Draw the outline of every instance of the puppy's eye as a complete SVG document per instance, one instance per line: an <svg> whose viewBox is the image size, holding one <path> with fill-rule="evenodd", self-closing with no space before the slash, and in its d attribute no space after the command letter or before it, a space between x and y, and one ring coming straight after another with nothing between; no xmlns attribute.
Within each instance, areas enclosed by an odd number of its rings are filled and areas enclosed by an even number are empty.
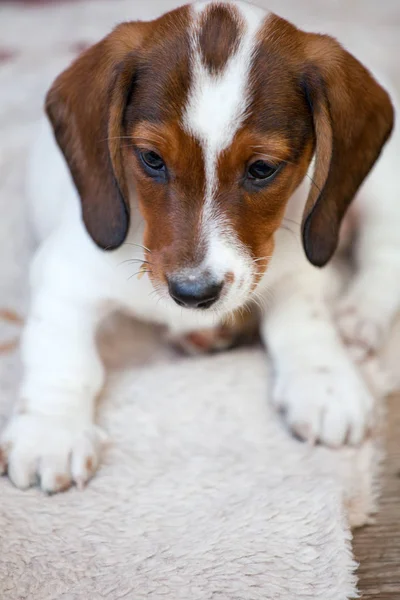
<svg viewBox="0 0 400 600"><path fill-rule="evenodd" d="M279 166L272 165L262 160L257 160L248 167L247 174L248 178L253 181L255 180L261 182L266 181L272 178L278 170Z"/></svg>
<svg viewBox="0 0 400 600"><path fill-rule="evenodd" d="M154 175L159 176L165 172L165 164L163 160L156 152L152 151L141 151L140 154L140 158L146 170L150 175Z"/></svg>

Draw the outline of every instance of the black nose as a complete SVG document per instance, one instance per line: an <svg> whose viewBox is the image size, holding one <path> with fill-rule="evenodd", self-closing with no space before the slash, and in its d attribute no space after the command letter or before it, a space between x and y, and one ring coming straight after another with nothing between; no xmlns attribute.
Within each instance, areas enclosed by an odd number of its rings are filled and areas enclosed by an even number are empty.
<svg viewBox="0 0 400 600"><path fill-rule="evenodd" d="M179 306L203 309L207 309L218 300L223 286L223 282L217 283L199 277L195 279L185 279L179 278L175 279L171 278L168 283L170 295Z"/></svg>

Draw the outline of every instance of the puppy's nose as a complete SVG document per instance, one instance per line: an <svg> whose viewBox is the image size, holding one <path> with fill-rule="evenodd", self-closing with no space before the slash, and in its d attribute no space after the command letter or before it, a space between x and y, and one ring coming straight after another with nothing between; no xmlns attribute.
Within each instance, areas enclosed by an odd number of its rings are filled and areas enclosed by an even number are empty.
<svg viewBox="0 0 400 600"><path fill-rule="evenodd" d="M179 306L202 309L206 309L212 306L218 300L223 286L223 282L217 283L204 277L196 278L171 278L168 282L170 295Z"/></svg>

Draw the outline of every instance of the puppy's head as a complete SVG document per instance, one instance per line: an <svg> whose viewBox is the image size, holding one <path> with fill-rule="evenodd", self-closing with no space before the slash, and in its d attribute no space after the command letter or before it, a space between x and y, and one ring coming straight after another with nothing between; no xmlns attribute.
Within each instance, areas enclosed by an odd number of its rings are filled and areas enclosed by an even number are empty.
<svg viewBox="0 0 400 600"><path fill-rule="evenodd" d="M128 233L131 190L135 187L145 226L144 245L148 248L152 282L183 306L205 309L212 305L223 312L232 310L246 302L266 269L274 248L274 234L281 224L289 197L303 179L314 155L316 168L302 223L303 247L313 265L324 266L336 248L340 222L353 197L376 160L393 126L393 110L388 96L366 69L331 37L301 32L283 19L242 2L201 2L175 10L152 22L122 23L106 38L88 50L56 80L47 97L47 111L81 197L83 220L92 239L103 249L115 249L123 243Z"/></svg>

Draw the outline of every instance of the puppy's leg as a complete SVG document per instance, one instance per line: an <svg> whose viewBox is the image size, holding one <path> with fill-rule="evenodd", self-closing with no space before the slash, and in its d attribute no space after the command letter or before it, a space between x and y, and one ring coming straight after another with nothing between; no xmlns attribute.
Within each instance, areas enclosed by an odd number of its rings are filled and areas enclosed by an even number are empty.
<svg viewBox="0 0 400 600"><path fill-rule="evenodd" d="M314 268L304 260L303 266L297 265L295 271L275 280L273 298L262 324L262 335L272 357L274 376L272 396L274 404L285 413L288 424L299 437L311 442L320 441L331 446L338 446L347 442L354 444L360 443L370 423L373 399L366 385L350 359L333 323L325 301L323 290L329 285L328 273Z"/></svg>
<svg viewBox="0 0 400 600"><path fill-rule="evenodd" d="M48 493L58 492L68 488L74 482L81 487L87 482L97 468L101 446L104 435L94 423L95 399L103 384L103 368L96 349L95 338L96 329L105 312L86 290L90 286L82 280L81 294L67 272L62 274L68 285L60 284L53 272L41 273L39 289L33 291L32 303L22 341L22 356L24 372L19 401L13 415L1 437L0 456L12 482L21 489L27 488L39 479L41 488Z"/></svg>
<svg viewBox="0 0 400 600"><path fill-rule="evenodd" d="M357 271L346 292L339 302L337 308L338 324L344 339L354 347L356 354L361 358L366 354L379 348L387 335L396 313L400 307L400 187L397 174L400 151L399 140L395 137L389 143L382 157L369 177L356 203L359 222L358 226L359 232L356 243L355 254Z"/></svg>

